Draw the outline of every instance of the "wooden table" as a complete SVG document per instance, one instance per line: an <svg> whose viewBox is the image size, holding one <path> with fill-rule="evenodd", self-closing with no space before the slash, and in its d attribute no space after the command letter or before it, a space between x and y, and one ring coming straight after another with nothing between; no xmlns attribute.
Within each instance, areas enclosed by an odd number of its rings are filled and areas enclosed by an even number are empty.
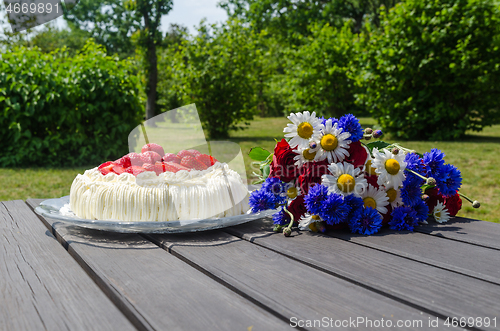
<svg viewBox="0 0 500 331"><path fill-rule="evenodd" d="M367 237L341 232L334 232L327 235L293 231L292 239L271 232L271 220L265 219L226 229L193 234L163 235L121 234L89 230L39 218L32 210L41 200L0 202L0 330L127 330L131 329L160 330L237 330L382 329L405 330L448 330L461 329L446 325L447 317L465 318L474 317L474 325L466 329L479 330L500 329L500 224L458 218L444 225L432 224L418 228L414 233L396 232L385 229L379 234ZM487 317L491 327L484 327Z"/></svg>

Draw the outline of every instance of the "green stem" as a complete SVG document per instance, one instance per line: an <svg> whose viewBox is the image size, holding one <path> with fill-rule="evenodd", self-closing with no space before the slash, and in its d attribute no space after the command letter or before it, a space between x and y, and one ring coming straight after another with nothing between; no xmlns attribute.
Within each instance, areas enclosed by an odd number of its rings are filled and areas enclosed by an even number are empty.
<svg viewBox="0 0 500 331"><path fill-rule="evenodd" d="M410 169L406 168L405 170L414 174L423 179L427 181L428 178L425 177Z"/></svg>
<svg viewBox="0 0 500 331"><path fill-rule="evenodd" d="M292 226L294 221L294 217L293 214L290 213L286 207L285 205L283 208L286 213L291 217L291 220L288 226L286 227L290 229L291 229Z"/></svg>
<svg viewBox="0 0 500 331"><path fill-rule="evenodd" d="M463 194L459 192L458 193L459 195L471 203L473 203L473 201L469 198Z"/></svg>

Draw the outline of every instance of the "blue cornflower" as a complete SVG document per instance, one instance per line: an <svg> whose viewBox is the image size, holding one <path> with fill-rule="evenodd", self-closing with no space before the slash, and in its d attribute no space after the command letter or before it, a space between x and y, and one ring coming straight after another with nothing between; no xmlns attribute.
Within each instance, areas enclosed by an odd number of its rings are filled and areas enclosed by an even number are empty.
<svg viewBox="0 0 500 331"><path fill-rule="evenodd" d="M416 213L416 217L418 222L423 222L427 220L429 212L429 209L426 203L422 200L420 200L420 202L413 206L413 208Z"/></svg>
<svg viewBox="0 0 500 331"><path fill-rule="evenodd" d="M277 207L276 202L276 197L272 194L266 190L260 189L261 190L253 191L250 195L249 200L249 204L252 208L252 212L256 213L257 212L269 209L273 209Z"/></svg>
<svg viewBox="0 0 500 331"><path fill-rule="evenodd" d="M357 233L365 235L370 235L379 231L382 226L382 217L377 210L370 207L366 207L368 208L364 208L359 219L355 221L353 220L349 220L349 226L352 232L353 233Z"/></svg>
<svg viewBox="0 0 500 331"><path fill-rule="evenodd" d="M363 130L359 122L359 121L354 115L350 114L346 114L340 118L338 126L343 129L343 132L349 132L351 135L349 139L353 142L357 142L363 138Z"/></svg>
<svg viewBox="0 0 500 331"><path fill-rule="evenodd" d="M418 154L414 153L408 153L405 157L405 161L407 164L406 169L410 169L423 176L427 176L428 170L422 158L420 158ZM423 184L424 180L412 173L413 172L406 171L405 174L408 177L412 177L416 179L419 179L420 184Z"/></svg>
<svg viewBox="0 0 500 331"><path fill-rule="evenodd" d="M280 194L284 192L284 183L277 177L268 177L264 182L262 185L262 189L272 193L275 194Z"/></svg>
<svg viewBox="0 0 500 331"><path fill-rule="evenodd" d="M431 152L428 152L424 153L423 158L424 162L427 167L427 176L430 177L434 177L436 180L438 176L439 178L440 169L444 164L444 159L445 155L441 150L435 149L431 149Z"/></svg>
<svg viewBox="0 0 500 331"><path fill-rule="evenodd" d="M350 195L344 197L344 202L348 207L349 205L350 210L348 214L347 219L350 221L356 222L360 219L363 212L364 207L364 203L362 199L352 194Z"/></svg>
<svg viewBox="0 0 500 331"><path fill-rule="evenodd" d="M278 177L270 177L265 180L265 181L262 186L261 190L263 190L271 194L275 197L275 203L278 204L285 204L287 200L286 189L286 184L281 181Z"/></svg>
<svg viewBox="0 0 500 331"><path fill-rule="evenodd" d="M390 229L401 231L407 230L408 231L413 231L414 227L418 225L417 214L415 210L410 207L406 206L401 206L395 208L391 214L392 218L389 222Z"/></svg>
<svg viewBox="0 0 500 331"><path fill-rule="evenodd" d="M334 193L330 193L327 197L323 202L319 216L329 224L332 225L341 223L347 220L347 216L351 208L348 205L344 204L344 200L342 195Z"/></svg>
<svg viewBox="0 0 500 331"><path fill-rule="evenodd" d="M325 125L326 121L330 119L331 121L332 119L332 126L336 123L340 122L335 118L334 117L328 118L320 117L318 118L321 124Z"/></svg>
<svg viewBox="0 0 500 331"><path fill-rule="evenodd" d="M304 197L304 201L307 209L312 215L319 215L322 207L323 201L327 199L328 189L326 186L318 184L309 189L308 194Z"/></svg>
<svg viewBox="0 0 500 331"><path fill-rule="evenodd" d="M401 189L401 197L405 205L412 206L418 204L421 199L422 191L420 178L416 177L407 177L403 183L403 187Z"/></svg>
<svg viewBox="0 0 500 331"><path fill-rule="evenodd" d="M290 222L290 216L285 212L283 206L280 211L272 215L273 223L276 225L283 225L281 226L288 225Z"/></svg>
<svg viewBox="0 0 500 331"><path fill-rule="evenodd" d="M444 197L450 197L456 194L462 183L461 171L454 166L450 164L446 164L441 167L440 171L441 175L436 180L439 191Z"/></svg>

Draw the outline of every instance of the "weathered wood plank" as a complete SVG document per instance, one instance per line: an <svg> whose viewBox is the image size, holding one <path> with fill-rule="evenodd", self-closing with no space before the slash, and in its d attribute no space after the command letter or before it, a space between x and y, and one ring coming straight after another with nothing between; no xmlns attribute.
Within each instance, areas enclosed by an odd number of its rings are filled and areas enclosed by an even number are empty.
<svg viewBox="0 0 500 331"><path fill-rule="evenodd" d="M95 280L121 309L129 315L133 315L138 327L144 329L167 330L247 330L250 326L256 330L270 329L275 330L290 329L287 324L262 308L240 296L199 271L140 236L135 234L122 234L91 230L70 226L44 219L46 223L56 234L58 238L81 265L85 267ZM40 201L28 200L32 206L36 206Z"/></svg>
<svg viewBox="0 0 500 331"><path fill-rule="evenodd" d="M379 233L369 236L348 233L347 231L330 232L329 235L338 238L393 254L424 263L494 283L500 286L500 255L497 250L453 240L446 240L441 237L433 236L416 232L400 232L384 228Z"/></svg>
<svg viewBox="0 0 500 331"><path fill-rule="evenodd" d="M64 249L23 201L0 202L0 330L88 330L95 329L112 330L116 329L133 330L133 326L127 319L104 294L85 272Z"/></svg>
<svg viewBox="0 0 500 331"><path fill-rule="evenodd" d="M271 233L272 223L269 219L257 221L226 229L230 233L262 246L292 257L325 271L364 285L387 295L395 296L404 302L411 304L441 317L455 317L483 316L496 317L500 321L500 286L418 262L402 257L348 242L325 235L303 232L292 238L286 238L282 235Z"/></svg>
<svg viewBox="0 0 500 331"><path fill-rule="evenodd" d="M418 232L424 233L436 236L460 241L472 244L495 249L500 250L500 240L497 239L500 237L500 224L496 223L458 217L450 219L447 223L442 224L431 222L427 225L420 226L415 229Z"/></svg>
<svg viewBox="0 0 500 331"><path fill-rule="evenodd" d="M427 329L430 315L380 294L305 265L260 246L245 241L221 231L211 231L204 233L185 235L152 235L147 237L173 253L183 257L198 268L256 300L292 323L294 318L305 320L321 319L325 317L337 320L346 320L362 317L374 320L383 318L396 324L396 320L414 319L423 321L422 327L415 329ZM357 327L344 327L344 329L371 329L359 324ZM316 259L331 253L324 250ZM332 329L331 325L327 327L319 325L317 329Z"/></svg>

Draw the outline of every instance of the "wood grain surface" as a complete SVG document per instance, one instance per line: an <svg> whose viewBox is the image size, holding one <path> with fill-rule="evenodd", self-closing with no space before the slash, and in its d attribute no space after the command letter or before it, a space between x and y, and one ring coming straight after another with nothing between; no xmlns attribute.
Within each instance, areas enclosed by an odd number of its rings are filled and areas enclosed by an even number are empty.
<svg viewBox="0 0 500 331"><path fill-rule="evenodd" d="M92 276L101 287L133 322L137 328L151 330L290 330L286 323L259 306L246 299L169 253L139 235L133 234L123 234L85 229L73 226L69 226L44 218L44 222L53 229L60 241L67 246L69 252ZM28 200L30 206L36 206L40 200Z"/></svg>
<svg viewBox="0 0 500 331"><path fill-rule="evenodd" d="M117 330L134 330L132 325L58 242L26 204L22 201L0 202L0 330Z"/></svg>
<svg viewBox="0 0 500 331"><path fill-rule="evenodd" d="M425 322L419 330L428 328L427 322L432 316L414 308L330 274L315 269L263 247L238 238L222 231L209 231L204 233L185 235L153 235L149 237L167 250L177 254L200 269L266 306L277 314L286 319L297 318L303 320L312 320L327 317L340 320L362 317L373 320L383 318L396 324L398 319L419 319ZM331 251L327 248L315 257L321 260L323 256L339 254L336 250ZM296 238L285 238L292 248ZM362 326L358 326L357 329L372 329ZM318 329L333 329L330 327L318 327Z"/></svg>
<svg viewBox="0 0 500 331"><path fill-rule="evenodd" d="M429 313L443 318L450 317L488 316L500 320L500 286L478 279L413 260L400 256L325 235L308 232L301 232L292 238L286 238L280 234L273 234L270 230L273 223L269 220L260 220L226 229L230 233L261 246L293 258L331 274L338 276L400 300L405 303L416 306ZM475 245L469 245L471 249L475 249Z"/></svg>
<svg viewBox="0 0 500 331"><path fill-rule="evenodd" d="M498 250L470 244L461 241L451 240L447 240L441 237L429 235L417 232L399 232L384 228L379 233L369 236L365 236L343 232L329 232L329 235L361 245L404 257L411 260L424 263L494 283L500 286L500 254ZM498 226L500 230L500 223Z"/></svg>
<svg viewBox="0 0 500 331"><path fill-rule="evenodd" d="M425 233L435 236L464 242L489 248L500 250L500 225L497 223L483 221L465 218L457 217L447 222L442 224L431 222L427 225L419 226L414 229L418 232Z"/></svg>

